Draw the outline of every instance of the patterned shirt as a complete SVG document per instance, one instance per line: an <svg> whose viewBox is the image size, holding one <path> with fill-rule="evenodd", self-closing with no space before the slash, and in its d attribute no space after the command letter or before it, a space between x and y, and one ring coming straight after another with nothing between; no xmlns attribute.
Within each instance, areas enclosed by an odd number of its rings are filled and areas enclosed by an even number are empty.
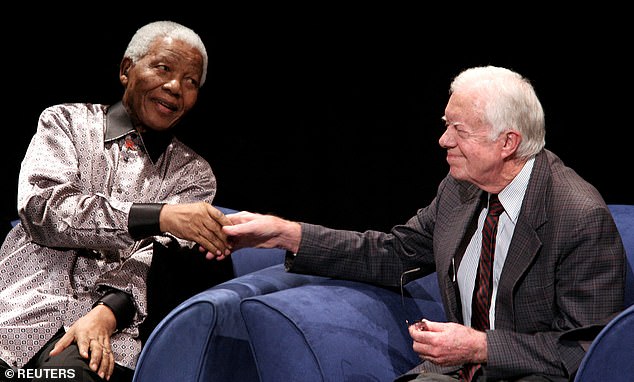
<svg viewBox="0 0 634 382"><path fill-rule="evenodd" d="M211 203L216 191L216 179L208 162L176 138L163 133L160 140L148 133L140 136L134 128L121 102L112 106L78 103L57 105L43 111L21 166L18 189L18 212L21 222L9 232L0 251L0 358L12 366L21 367L62 327L67 328L91 310L93 304L111 287L128 293L133 297L136 312L132 324L111 336L116 363L133 369L141 349L138 327L147 315L146 296L146 277L152 258L152 244L174 242L191 248L194 243L184 241L167 234L135 240L128 231L130 207L135 203L172 203L206 201Z"/></svg>

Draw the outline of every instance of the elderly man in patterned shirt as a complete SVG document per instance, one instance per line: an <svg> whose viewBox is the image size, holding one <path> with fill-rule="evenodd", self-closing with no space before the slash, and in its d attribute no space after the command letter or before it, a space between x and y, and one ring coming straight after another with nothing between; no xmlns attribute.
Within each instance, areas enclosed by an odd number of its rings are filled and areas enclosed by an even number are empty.
<svg viewBox="0 0 634 382"><path fill-rule="evenodd" d="M125 90L121 102L111 105L80 103L55 105L44 110L21 167L18 192L19 223L6 237L0 255L0 378L28 370L37 381L50 378L45 369L63 369L68 380L92 380L129 381L140 350L139 327L147 315L146 278L156 243L206 252L208 258L228 255L231 249L221 229L222 224L231 224L211 203L216 191L216 179L208 162L169 132L193 107L206 77L208 58L204 44L194 30L170 21L160 21L144 25L131 39L120 65L119 79Z"/></svg>

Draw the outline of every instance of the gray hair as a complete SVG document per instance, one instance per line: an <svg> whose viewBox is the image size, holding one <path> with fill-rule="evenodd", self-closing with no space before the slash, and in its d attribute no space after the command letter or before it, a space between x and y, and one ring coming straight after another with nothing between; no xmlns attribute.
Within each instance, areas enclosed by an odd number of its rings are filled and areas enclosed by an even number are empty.
<svg viewBox="0 0 634 382"><path fill-rule="evenodd" d="M476 67L465 70L455 77L450 86L450 94L459 91L474 91L480 96L477 105L481 110L482 114L492 127L491 139L496 139L503 131L511 129L519 131L522 135L522 139L517 151L517 156L522 159L527 159L537 154L545 145L545 120L543 108L529 80L517 73L505 68L490 66Z"/></svg>
<svg viewBox="0 0 634 382"><path fill-rule="evenodd" d="M130 58L134 64L140 59L147 54L152 43L157 37L168 37L185 42L199 51L203 59L203 68L200 83L200 87L204 84L207 75L208 57L206 49L199 35L189 28L175 22L169 21L157 21L148 24L138 29L130 41L125 51L124 56Z"/></svg>

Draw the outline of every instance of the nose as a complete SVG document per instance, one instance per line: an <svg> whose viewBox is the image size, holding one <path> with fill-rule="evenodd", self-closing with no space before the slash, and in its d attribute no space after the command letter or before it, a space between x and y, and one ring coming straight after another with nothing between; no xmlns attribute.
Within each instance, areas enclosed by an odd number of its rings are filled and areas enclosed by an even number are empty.
<svg viewBox="0 0 634 382"><path fill-rule="evenodd" d="M451 147L456 144L455 143L451 134L449 131L449 128L445 128L445 130L439 139L439 145L443 148L447 148Z"/></svg>
<svg viewBox="0 0 634 382"><path fill-rule="evenodd" d="M166 81L163 85L163 89L170 91L171 93L175 95L179 95L181 92L181 87L180 82L177 78L173 78L168 81Z"/></svg>

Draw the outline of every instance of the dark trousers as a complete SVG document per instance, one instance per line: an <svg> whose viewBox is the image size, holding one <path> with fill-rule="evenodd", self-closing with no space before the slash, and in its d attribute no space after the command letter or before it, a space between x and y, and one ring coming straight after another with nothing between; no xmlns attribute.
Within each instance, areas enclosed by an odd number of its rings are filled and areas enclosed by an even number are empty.
<svg viewBox="0 0 634 382"><path fill-rule="evenodd" d="M458 382L460 380L458 375L446 375L431 373L422 373L420 374L404 375L395 380L395 382L402 382L406 381L419 382ZM552 382L554 380L544 376L535 375L531 375L516 379L499 381L500 382ZM488 380L484 377L481 376L473 382L484 382Z"/></svg>
<svg viewBox="0 0 634 382"><path fill-rule="evenodd" d="M10 367L7 363L0 359L0 381L7 382L20 381L43 382L49 381L54 382L101 382L105 381L95 372L90 369L88 364L89 360L82 357L79 353L78 347L74 343L65 349L58 356L50 357L49 354L55 344L64 334L64 330L60 329L52 339L24 366L22 370L18 370ZM115 364L114 372L109 381L110 382L131 382L134 370Z"/></svg>

